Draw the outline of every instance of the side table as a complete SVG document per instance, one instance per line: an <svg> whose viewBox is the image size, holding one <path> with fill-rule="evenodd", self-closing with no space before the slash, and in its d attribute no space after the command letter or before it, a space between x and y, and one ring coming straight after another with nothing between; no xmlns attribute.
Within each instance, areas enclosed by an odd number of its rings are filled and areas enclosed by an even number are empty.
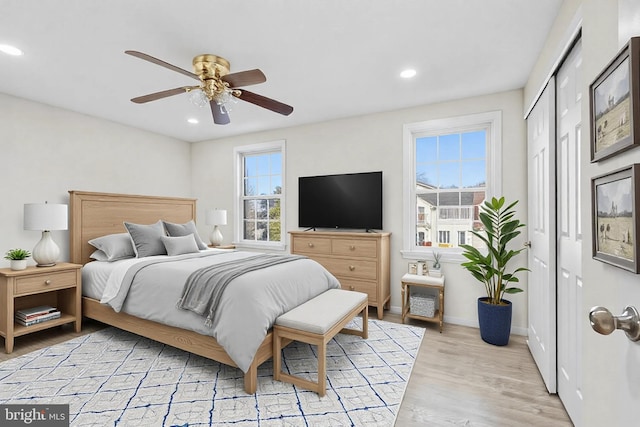
<svg viewBox="0 0 640 427"><path fill-rule="evenodd" d="M420 320L439 323L440 332L442 334L444 310L444 290L445 276L438 277L410 274L406 273L402 278L401 285L402 311L402 323L404 323L406 317ZM411 287L417 287L434 289L438 290L439 304L432 317L422 315L411 312L410 299Z"/></svg>
<svg viewBox="0 0 640 427"><path fill-rule="evenodd" d="M0 306L3 312L0 316L0 336L4 336L6 353L12 353L14 345L14 338L26 334L69 323L73 323L75 332L80 332L82 316L81 307L81 265L62 262L50 267L29 267L24 270L13 271L7 268L0 269ZM57 308L62 314L59 318L28 326L23 326L14 320L15 312L21 309L36 307L46 305Z"/></svg>

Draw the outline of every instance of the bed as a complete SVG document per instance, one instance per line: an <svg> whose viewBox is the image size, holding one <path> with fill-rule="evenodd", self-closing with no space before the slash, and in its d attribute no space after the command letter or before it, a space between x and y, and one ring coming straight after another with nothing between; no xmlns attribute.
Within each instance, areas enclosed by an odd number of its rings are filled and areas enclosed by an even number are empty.
<svg viewBox="0 0 640 427"><path fill-rule="evenodd" d="M76 191L70 191L70 254L71 262L84 265L92 261L90 257L95 248L88 243L91 239L111 234L126 232L124 222L143 224L151 224L161 220L177 223L185 223L196 219L196 199L152 196L144 196ZM121 311L117 312L111 307L101 303L97 297L83 296L83 316L92 319L231 366L238 367L230 355L215 338L185 328L167 325L156 321L144 319ZM251 395L257 390L257 367L272 357L273 345L272 333L269 329L265 337L259 345L253 359L247 358L244 369L244 390Z"/></svg>

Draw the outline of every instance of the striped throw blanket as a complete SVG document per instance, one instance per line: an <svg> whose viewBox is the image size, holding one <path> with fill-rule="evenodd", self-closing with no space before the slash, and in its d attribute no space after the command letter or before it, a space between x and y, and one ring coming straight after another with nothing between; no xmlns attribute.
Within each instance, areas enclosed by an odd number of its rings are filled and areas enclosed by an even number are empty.
<svg viewBox="0 0 640 427"><path fill-rule="evenodd" d="M189 310L201 316L206 317L205 326L211 327L213 317L219 305L223 292L233 279L249 272L305 258L304 256L290 255L259 254L255 256L200 268L191 274L186 281L181 297L177 304L178 308Z"/></svg>

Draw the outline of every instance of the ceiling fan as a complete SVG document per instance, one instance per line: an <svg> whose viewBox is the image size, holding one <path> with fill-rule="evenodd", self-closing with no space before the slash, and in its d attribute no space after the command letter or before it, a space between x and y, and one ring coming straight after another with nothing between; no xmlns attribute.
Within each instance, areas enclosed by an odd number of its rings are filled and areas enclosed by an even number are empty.
<svg viewBox="0 0 640 427"><path fill-rule="evenodd" d="M266 77L260 69L254 69L230 74L230 63L225 59L215 55L207 54L199 55L193 58L193 73L141 52L128 50L125 53L161 66L200 81L199 85L179 87L142 96L130 100L135 103L144 103L184 93L190 93L192 102L201 106L209 104L212 112L214 123L223 125L230 123L229 114L229 104L239 99L287 116L293 111L293 107L267 97L245 90L238 87L262 83L266 81Z"/></svg>

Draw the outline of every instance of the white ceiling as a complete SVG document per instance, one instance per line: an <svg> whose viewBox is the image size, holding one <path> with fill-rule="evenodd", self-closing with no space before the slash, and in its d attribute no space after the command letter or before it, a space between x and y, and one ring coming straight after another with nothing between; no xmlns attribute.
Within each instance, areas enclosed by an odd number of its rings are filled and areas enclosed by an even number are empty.
<svg viewBox="0 0 640 427"><path fill-rule="evenodd" d="M563 0L253 0L0 0L0 44L12 44L25 51L23 56L13 57L0 53L0 92L193 142L246 133L391 110L523 87ZM288 118L242 101L231 110L231 125L214 125L208 108L193 107L186 94L138 105L129 101L134 97L194 83L190 78L123 53L127 50L138 50L190 71L193 56L206 53L222 56L231 62L231 73L260 67L268 82L246 88L293 106L294 111ZM409 81L399 78L400 71L408 67L416 68L418 75ZM193 126L185 120L196 116L201 123Z"/></svg>

